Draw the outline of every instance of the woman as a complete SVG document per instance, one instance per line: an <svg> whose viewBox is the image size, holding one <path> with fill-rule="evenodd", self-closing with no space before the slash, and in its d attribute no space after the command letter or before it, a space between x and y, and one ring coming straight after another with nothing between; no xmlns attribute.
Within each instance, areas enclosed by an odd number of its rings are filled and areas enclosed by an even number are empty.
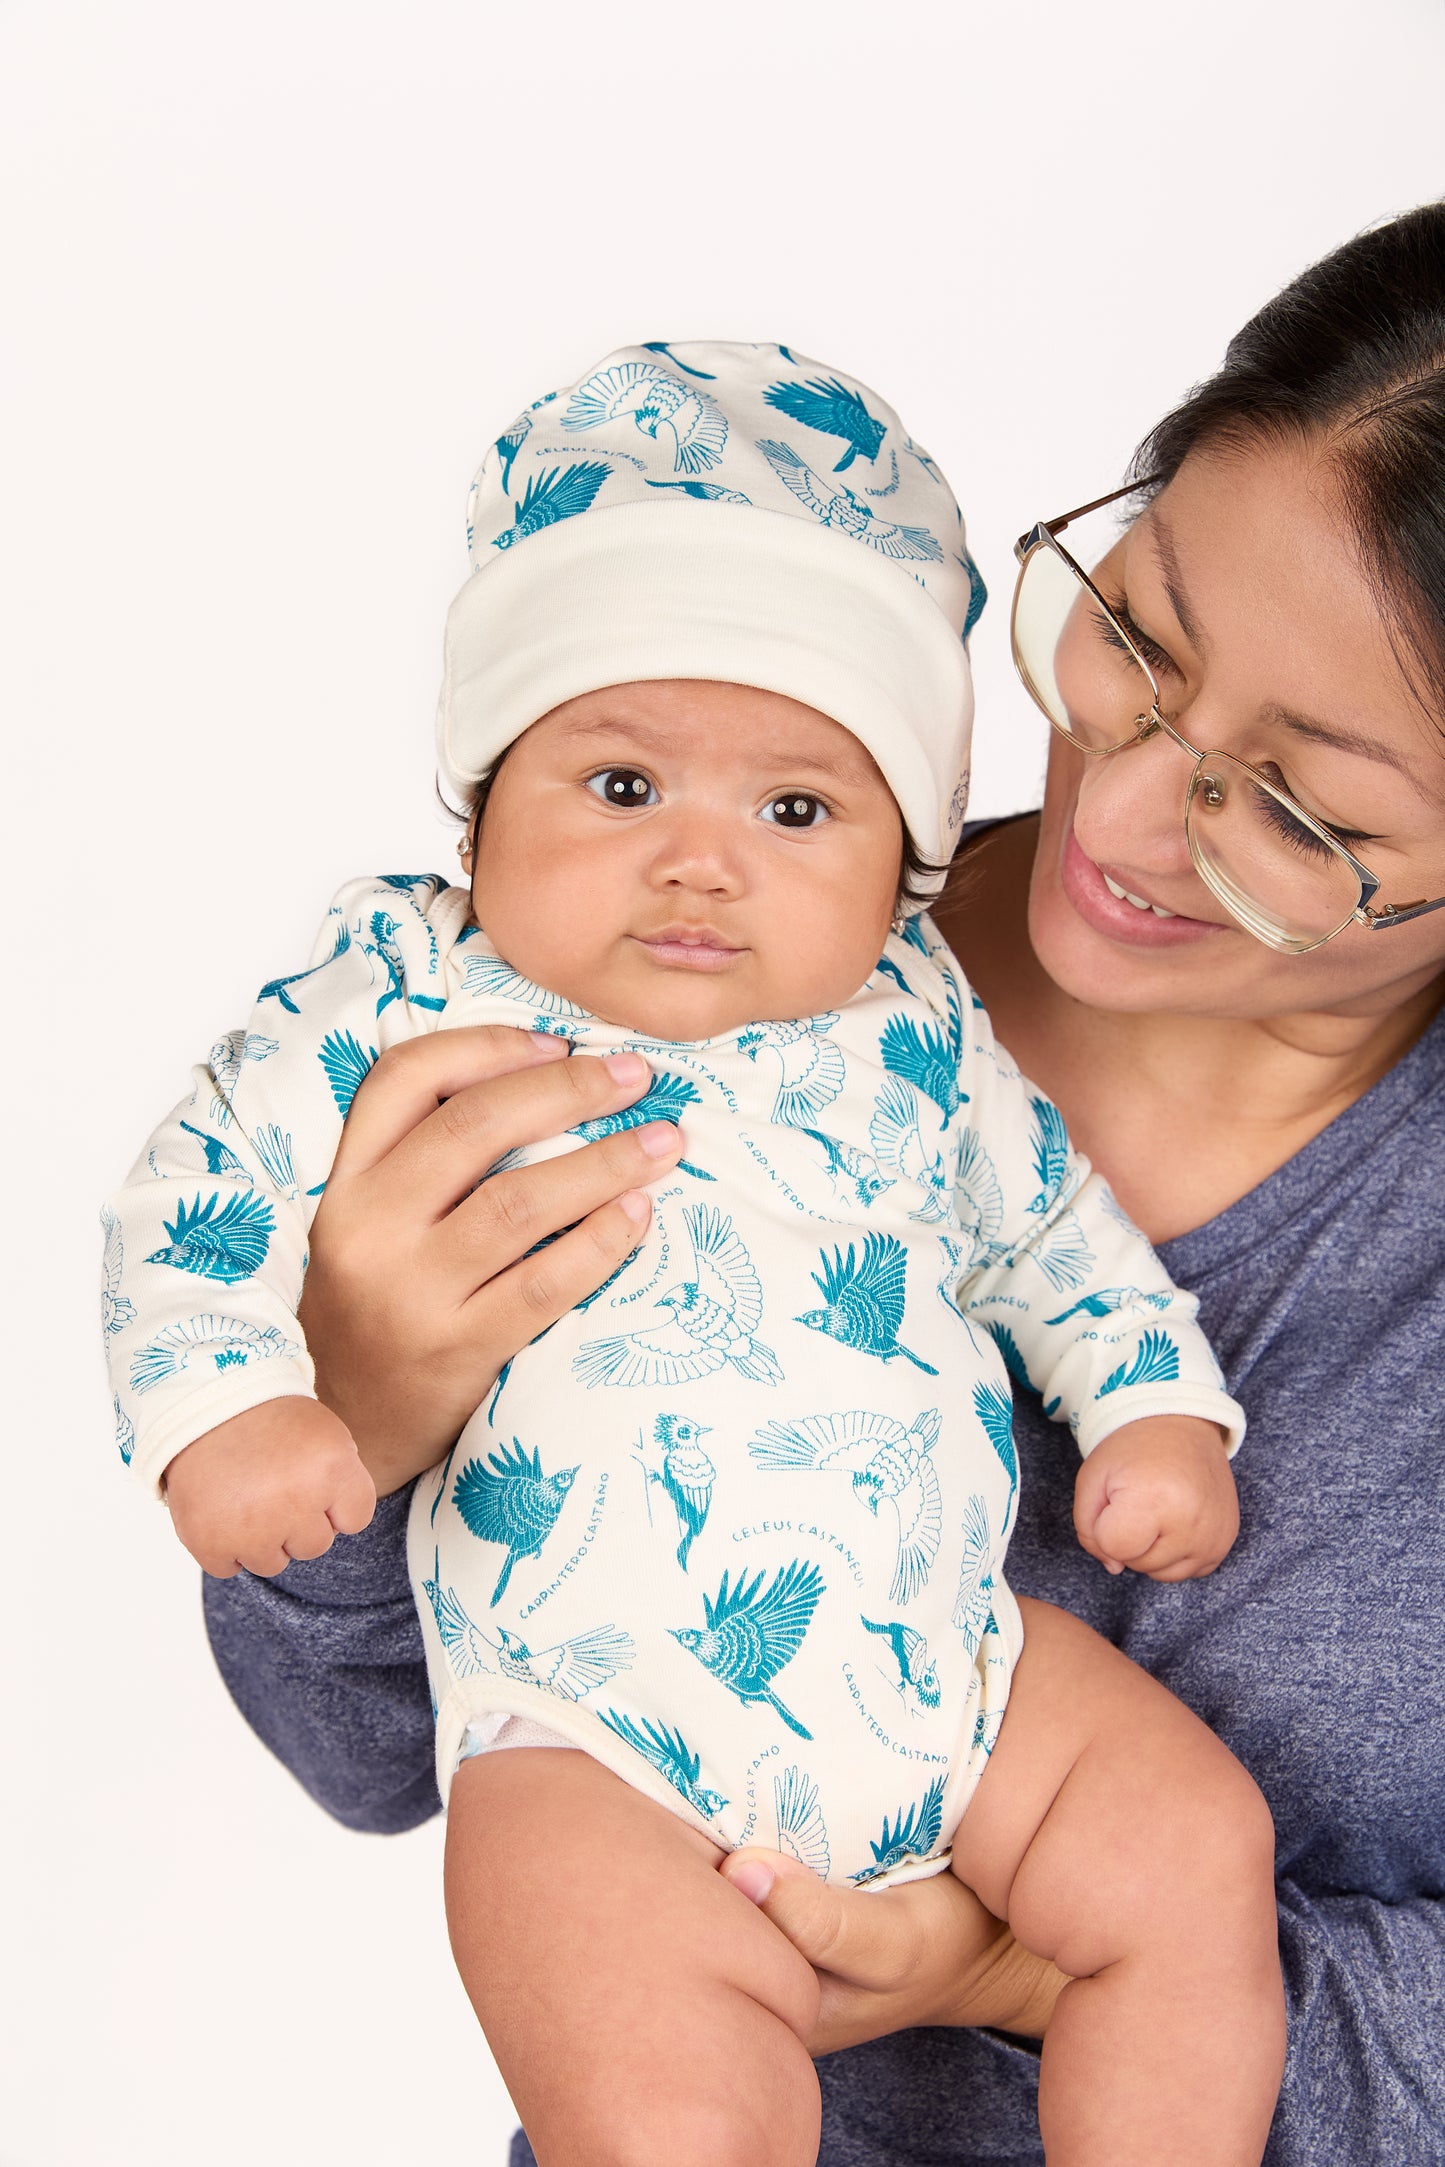
<svg viewBox="0 0 1445 2167"><path fill-rule="evenodd" d="M1445 1764L1445 1506L1437 1352L1445 1327L1445 1018L1445 205L1360 238L1305 274L1239 334L1220 373L1156 430L1139 454L1129 527L1090 541L1098 510L1034 530L1024 555L1014 626L1020 669L1056 729L1042 813L976 837L942 923L1022 1067L1061 1103L1075 1136L1189 1288L1252 1427L1239 1461L1242 1537L1217 1578L1171 1586L1105 1575L1073 1539L1071 1445L1021 1390L1016 1421L1026 1478L1009 1579L1089 1620L1197 1710L1256 1775L1276 1816L1281 1943L1291 2012L1290 2060L1267 2159L1276 2167L1344 2160L1445 2161L1445 1830L1438 1803ZM418 1040L360 1096L314 1236L305 1318L322 1393L352 1427L384 1494L389 1437L449 1444L508 1354L605 1277L636 1239L616 1197L648 1177L629 1133L467 1194L499 1151L635 1097L587 1060L536 1068L495 1033ZM1037 2161L1034 2051L1062 1982L944 1876L880 1900L830 1889L753 1852L724 1867L821 1968L827 1989L818 2051L870 2040L823 2062L826 2163ZM401 1829L434 1811L429 1711L401 1544L407 1497L385 1494L370 1530L278 1579L206 1583L217 1659L251 1722L331 1811L354 1827ZM575 1230L519 1263L542 1235Z"/></svg>

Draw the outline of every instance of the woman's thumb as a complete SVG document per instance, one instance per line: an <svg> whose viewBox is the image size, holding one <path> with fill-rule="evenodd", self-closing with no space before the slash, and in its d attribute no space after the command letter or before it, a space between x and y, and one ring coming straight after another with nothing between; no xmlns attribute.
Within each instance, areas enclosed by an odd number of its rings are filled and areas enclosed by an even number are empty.
<svg viewBox="0 0 1445 2167"><path fill-rule="evenodd" d="M729 1854L720 1865L721 1875L758 1907L816 1969L835 1969L844 1930L844 1893L828 1885L796 1860L766 1849L748 1848Z"/></svg>

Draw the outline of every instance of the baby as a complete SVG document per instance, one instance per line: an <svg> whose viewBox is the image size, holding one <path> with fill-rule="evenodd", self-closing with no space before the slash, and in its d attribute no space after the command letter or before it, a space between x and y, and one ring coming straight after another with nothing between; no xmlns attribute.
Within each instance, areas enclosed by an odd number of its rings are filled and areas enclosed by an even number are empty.
<svg viewBox="0 0 1445 2167"><path fill-rule="evenodd" d="M1050 2163L1258 2161L1279 2075L1282 2026L1267 1815L1244 1774L1195 1719L1060 1614L1032 1605L1029 1643L1001 1570L1018 1491L1009 1378L1034 1386L1080 1444L1077 1521L1105 1556L1168 1577L1213 1569L1231 1543L1235 1511L1227 1458L1243 1431L1193 1311L1005 1053L922 906L954 852L965 810L971 701L966 641L983 594L939 469L874 393L779 346L631 347L524 412L483 462L468 514L474 573L451 608L438 732L443 775L467 799L469 893L430 876L380 876L341 890L307 969L268 982L246 1031L222 1040L107 1212L106 1321L122 1455L157 1492L170 1473L181 1531L200 1557L316 1552L368 1517L367 1483L344 1430L316 1400L297 1316L309 1225L353 1097L382 1050L427 1030L510 1023L653 1071L634 1107L492 1167L488 1178L626 1123L672 1140L644 1239L610 1281L516 1357L411 1504L409 1550L437 1709L437 1779L448 1806L448 1911L458 1965L542 2163L812 2161L819 2099L804 2047L817 1995L809 1967L713 1869L727 1849L775 1842L822 1876L874 1890L950 1868L1070 1976L1045 2042L1040 2112ZM649 1901L638 1908L620 1862L646 1857Z"/></svg>

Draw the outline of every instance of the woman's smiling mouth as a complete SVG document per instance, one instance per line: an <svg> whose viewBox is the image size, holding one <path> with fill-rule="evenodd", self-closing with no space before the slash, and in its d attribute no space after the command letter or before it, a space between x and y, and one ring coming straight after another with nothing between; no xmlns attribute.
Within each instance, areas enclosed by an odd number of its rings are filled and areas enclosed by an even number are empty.
<svg viewBox="0 0 1445 2167"><path fill-rule="evenodd" d="M1066 836L1060 862L1060 878L1064 894L1074 911L1092 928L1114 939L1138 946L1157 948L1191 943L1226 930L1222 925L1175 912L1136 894L1108 874L1082 851L1071 826Z"/></svg>

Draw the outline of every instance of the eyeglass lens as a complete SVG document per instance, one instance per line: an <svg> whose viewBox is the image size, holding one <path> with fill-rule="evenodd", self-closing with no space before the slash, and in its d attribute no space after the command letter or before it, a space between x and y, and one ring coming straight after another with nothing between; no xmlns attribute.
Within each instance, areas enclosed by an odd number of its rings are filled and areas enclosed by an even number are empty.
<svg viewBox="0 0 1445 2167"><path fill-rule="evenodd" d="M1246 930L1276 947L1297 952L1313 947L1348 924L1361 897L1358 876L1335 846L1301 821L1287 802L1246 766L1226 755L1211 753L1198 766L1190 784L1185 816L1191 858L1207 886ZM1087 752L1097 754L1135 743L1154 707L1155 689L1112 620L1063 557L1047 545L1035 547L1026 560L1015 596L1013 627L1015 657L1024 682L1056 730Z"/></svg>

